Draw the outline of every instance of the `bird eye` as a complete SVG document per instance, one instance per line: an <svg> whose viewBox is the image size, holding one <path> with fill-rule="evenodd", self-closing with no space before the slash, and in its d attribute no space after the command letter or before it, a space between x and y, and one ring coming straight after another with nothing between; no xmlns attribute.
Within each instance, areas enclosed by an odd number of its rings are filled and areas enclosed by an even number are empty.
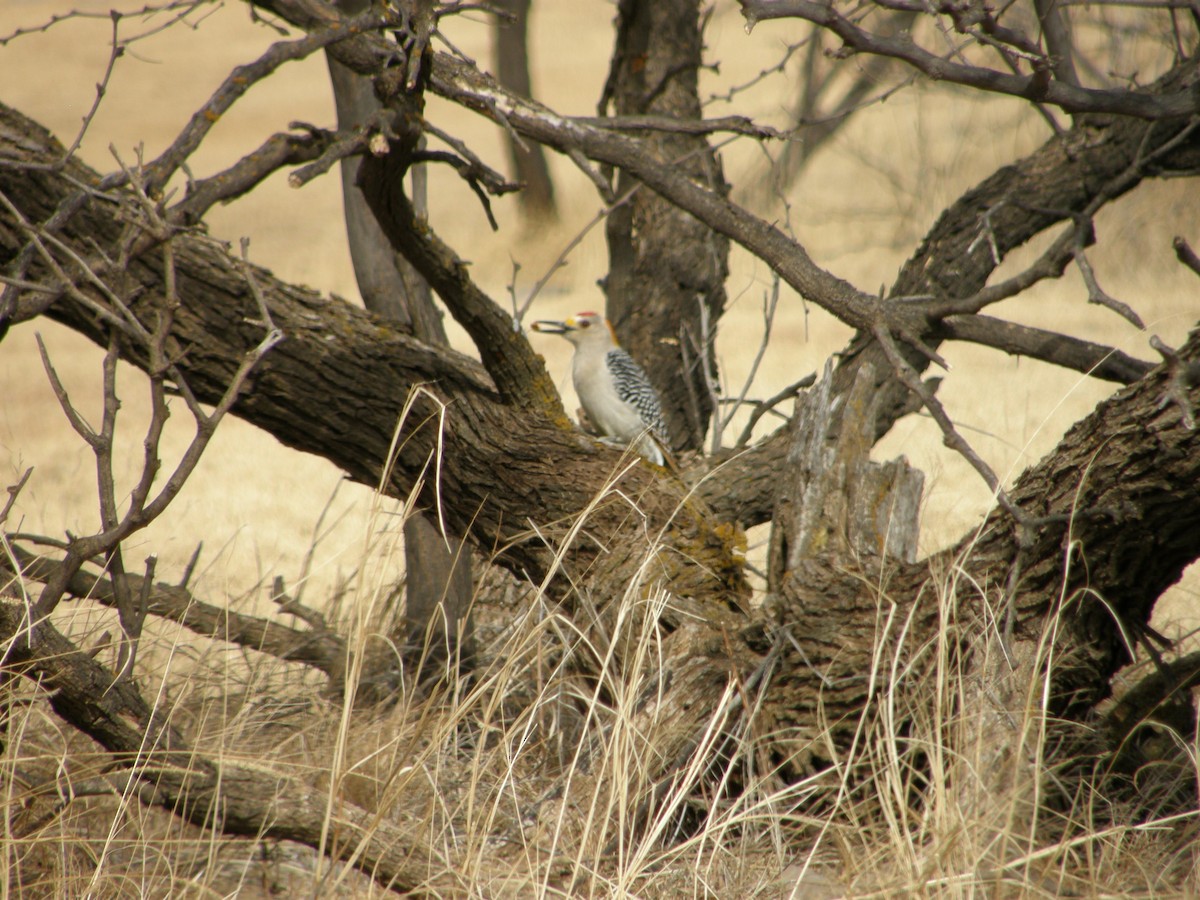
<svg viewBox="0 0 1200 900"><path fill-rule="evenodd" d="M587 319L581 319L578 326L582 329L590 327L591 321Z"/></svg>

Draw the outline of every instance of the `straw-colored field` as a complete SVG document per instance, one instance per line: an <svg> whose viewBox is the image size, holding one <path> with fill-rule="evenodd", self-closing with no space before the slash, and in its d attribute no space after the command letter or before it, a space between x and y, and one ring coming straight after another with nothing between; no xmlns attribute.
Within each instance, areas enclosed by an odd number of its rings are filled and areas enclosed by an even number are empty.
<svg viewBox="0 0 1200 900"><path fill-rule="evenodd" d="M791 226L819 263L868 291L888 283L941 208L996 167L1033 149L1048 136L1044 122L1015 102L913 88L862 113L815 161L789 197ZM126 551L131 561L156 553L159 578L177 577L199 541L205 543L193 589L207 599L265 610L264 584L279 574L316 604L361 563L372 518L372 495L320 459L301 458L250 426L228 420L178 501ZM52 361L82 410L97 416L101 352L85 340L44 320L16 327L0 345L0 478L7 485L34 467L9 527L53 535L91 530L97 523L93 460L58 409L38 356L35 334L43 335ZM96 169L113 169L109 145L127 162L159 152L235 64L253 60L275 36L231 1L190 27L177 25L132 46L116 67L99 112L85 134L80 154ZM1008 481L1052 448L1065 429L1114 389L1111 385L983 349L950 345L945 352L953 366L940 393L968 440ZM1200 241L1200 209L1189 181L1152 184L1102 214L1092 261L1106 290L1137 308L1151 333L1177 344L1200 316L1200 284L1175 262L1169 241L1176 232ZM94 12L0 45L0 98L52 129L67 144L73 139L104 75L111 24L104 12L118 0L11 0L0 5L0 37L69 9ZM211 233L232 241L249 236L251 257L284 278L355 300L356 290L343 235L338 181L331 176L294 191L278 176L250 197L209 216ZM473 261L475 277L503 304L517 263L517 294L527 291L601 205L591 186L567 161L553 159L562 223L551 230L522 235L513 201L495 203L502 230L493 235L470 189L446 172L434 170L430 220L448 242ZM606 73L614 5L593 0L538 0L532 30L535 91L560 113L592 114ZM290 65L252 91L221 121L191 166L198 177L229 164L293 120L331 127L333 114L324 62L317 58ZM922 539L927 550L943 546L971 526L990 505L985 484L942 443L928 418L906 418L877 449L879 459L903 453L928 475ZM812 370L845 344L849 330L784 290L769 352L752 393L764 397ZM1106 310L1087 305L1081 280L1073 274L999 310L1013 319L1069 331L1151 359L1148 337ZM760 339L762 300L771 283L765 265L736 250L728 290L733 305L722 324L718 352L730 392L738 390ZM778 59L787 30L767 22L748 35L733 3L719 3L708 33L709 58L721 61L720 75L706 74L705 94L744 82ZM532 316L549 317L600 306L605 254L602 229L593 229L536 303ZM489 124L435 100L428 116L503 168L501 137ZM124 369L120 388L127 479L136 469L147 406L139 373ZM736 109L777 122L790 97L784 78L769 78ZM468 15L447 26L456 47L482 61L490 54L483 15ZM1158 620L1189 627L1200 615L1195 577L1174 591ZM736 186L763 154L744 138L724 150L727 175ZM568 345L549 337L533 338L568 393ZM191 435L181 407L168 437L168 452L180 452ZM377 559L384 578L400 576L399 553ZM150 29L157 20L123 20L122 35ZM457 331L458 349L472 352Z"/></svg>

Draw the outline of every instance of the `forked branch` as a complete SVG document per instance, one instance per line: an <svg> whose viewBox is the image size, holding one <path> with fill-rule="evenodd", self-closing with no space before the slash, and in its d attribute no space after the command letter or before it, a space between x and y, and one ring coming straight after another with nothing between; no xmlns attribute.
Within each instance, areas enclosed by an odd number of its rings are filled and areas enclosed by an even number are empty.
<svg viewBox="0 0 1200 900"><path fill-rule="evenodd" d="M924 48L908 34L886 37L841 14L834 5L804 0L738 0L749 28L767 19L800 18L823 28L840 38L850 51L892 58L904 62L932 79L1057 106L1070 113L1110 113L1147 119L1167 119L1196 114L1200 107L1192 91L1183 89L1160 95L1120 89L1086 88L1054 76L1051 62L1029 38L992 23L985 32L953 23L955 31L970 33L977 42L992 44L997 33L1003 34L1010 51L1034 64L1032 73L1003 72L967 62L957 49L941 56ZM878 4L889 9L930 12L928 5L891 0ZM937 11L956 12L959 7L949 4Z"/></svg>
<svg viewBox="0 0 1200 900"><path fill-rule="evenodd" d="M243 273L257 302L266 334L260 343L246 354L212 413L203 410L170 353L171 328L179 302L175 292L175 261L170 239L163 244L164 297L152 331L134 317L127 303L95 273L88 269L91 282L103 286L103 292L120 309L109 314L126 325L122 331L111 329L103 373L103 415L100 430L93 430L71 401L39 339L44 366L59 403L73 428L88 444L96 458L102 529L91 535L69 539L61 568L45 582L34 608L35 619L45 618L54 610L85 561L102 556L112 578L123 629L130 640L135 642L145 612L137 609L127 583L120 547L125 538L154 521L172 502L194 470L223 417L228 413L257 363L284 337L273 322L248 266L243 262ZM152 415L143 441L144 455L141 471L124 513L118 511L112 452L118 412L116 367L123 339L139 344L146 356ZM160 468L159 448L168 413L165 381L170 377L193 415L197 432L157 495L150 496ZM141 210L151 220L146 229L166 229L154 208ZM124 245L126 251L135 240L132 236ZM152 578L153 567L148 568L147 579Z"/></svg>

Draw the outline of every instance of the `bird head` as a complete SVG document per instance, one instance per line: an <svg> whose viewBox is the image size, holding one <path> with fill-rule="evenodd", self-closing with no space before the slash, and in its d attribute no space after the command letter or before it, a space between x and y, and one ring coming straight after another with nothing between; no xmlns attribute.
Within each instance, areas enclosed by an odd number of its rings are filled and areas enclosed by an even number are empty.
<svg viewBox="0 0 1200 900"><path fill-rule="evenodd" d="M617 341L608 320L601 314L585 310L561 321L555 320L538 320L531 325L532 329L540 333L559 334L577 346L584 343L599 342L616 345Z"/></svg>

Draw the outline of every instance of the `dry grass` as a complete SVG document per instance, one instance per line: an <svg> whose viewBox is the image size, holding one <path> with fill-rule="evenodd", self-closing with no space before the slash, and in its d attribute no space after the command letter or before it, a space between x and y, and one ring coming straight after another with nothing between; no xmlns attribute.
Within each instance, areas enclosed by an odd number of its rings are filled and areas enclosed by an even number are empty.
<svg viewBox="0 0 1200 900"><path fill-rule="evenodd" d="M924 665L936 703L885 708L831 775L810 783L781 785L769 771L737 772L744 790L717 800L707 825L692 834L696 784L714 784L714 772L686 771L646 818L626 801L644 785L655 734L637 714L635 699L656 691L654 611L670 599L632 584L606 628L637 634L622 666L596 630L583 634L532 586L507 586L479 598L488 652L472 684L451 682L442 695L372 713L328 703L318 679L301 669L155 624L145 637L140 682L196 744L225 759L297 772L386 819L397 803L421 812L448 879L481 896L1061 896L1172 896L1197 892L1194 818L1112 826L1103 796L1077 797L1075 828L1060 841L1040 842L1028 828L1029 789L1045 748L1038 683L1021 684L1024 743L1010 794L978 809L963 803L961 783L975 762L950 750L979 745L985 724L945 644L909 649ZM368 879L296 847L222 838L186 825L104 782L94 748L51 716L34 688L21 686L3 750L2 896L384 896ZM300 458L242 422L228 421L177 503L127 553L157 552L161 577L178 573L200 540L206 545L193 587L198 596L261 614L275 574L310 604L321 605L358 647L387 630L383 608L402 570L401 507L347 482L324 461ZM819 262L866 289L887 282L940 209L981 176L1044 141L1045 127L1013 103L914 90L862 115L820 157L789 199L788 220ZM16 509L20 529L53 534L93 528L97 518L91 458L59 415L34 349L33 331L45 333L56 365L81 409L98 409L99 350L46 321L16 328L0 346L0 478L11 484L29 464L36 470ZM160 149L231 67L254 57L271 38L232 3L193 31L175 27L144 43L122 64L82 148L92 165L109 167L107 147ZM942 399L977 448L1008 481L1039 457L1111 387L974 347L953 347ZM1104 213L1097 225L1104 255L1092 259L1107 290L1132 304L1163 339L1175 344L1198 317L1197 287L1170 255L1174 232L1197 236L1197 207L1175 184L1151 185ZM230 239L252 235L251 256L283 277L354 297L334 178L292 192L280 179L211 218L212 232ZM589 187L569 165L556 159L562 227L514 239L515 207L497 203L503 230L492 236L467 188L435 172L432 218L452 245L472 248L476 277L501 300L518 260L517 291L527 290L599 205ZM6 101L69 138L77 128L105 63L108 22L73 21L0 47ZM534 28L535 80L546 103L564 112L590 114L606 71L612 7L584 0L538 3ZM198 173L226 164L292 119L327 124L333 118L323 63L309 59L255 90L221 123L195 163ZM975 474L944 450L933 423L913 415L876 450L881 459L903 453L930 476L923 525L926 550L944 546L977 521L992 499ZM845 328L786 292L755 393L764 396L819 366L849 337ZM1008 305L1011 318L1073 331L1147 357L1146 336L1085 302L1082 286L1069 277ZM740 385L758 341L766 267L737 251L718 351L728 384ZM777 54L783 29L761 26L748 38L731 10L721 6L708 36L724 85L745 82ZM553 279L533 314L549 316L600 305L603 234L592 232ZM494 129L434 101L429 113L492 160L502 159ZM1157 622L1168 631L1197 627L1197 580L1193 575L1161 602ZM60 613L61 624L86 648L115 627L110 615L77 603ZM124 369L121 392L130 460L147 413L139 374ZM57 5L17 3L0 7L0 33L41 20ZM930 761L926 804L912 808L911 748L920 744ZM485 28L458 23L455 42L475 58L488 56ZM724 151L729 173L748 171L759 150L741 142ZM770 82L754 101L768 118L786 105L783 84ZM546 341L545 351L568 396L565 347ZM875 774L870 786L836 779L864 759ZM92 791L68 798L45 788L70 781ZM169 430L163 449L178 454L191 435ZM798 800L825 797L813 815L797 815ZM889 724L912 719L903 747ZM68 7L105 10L112 2L85 0ZM563 34L572 34L571 54L554 52Z"/></svg>

